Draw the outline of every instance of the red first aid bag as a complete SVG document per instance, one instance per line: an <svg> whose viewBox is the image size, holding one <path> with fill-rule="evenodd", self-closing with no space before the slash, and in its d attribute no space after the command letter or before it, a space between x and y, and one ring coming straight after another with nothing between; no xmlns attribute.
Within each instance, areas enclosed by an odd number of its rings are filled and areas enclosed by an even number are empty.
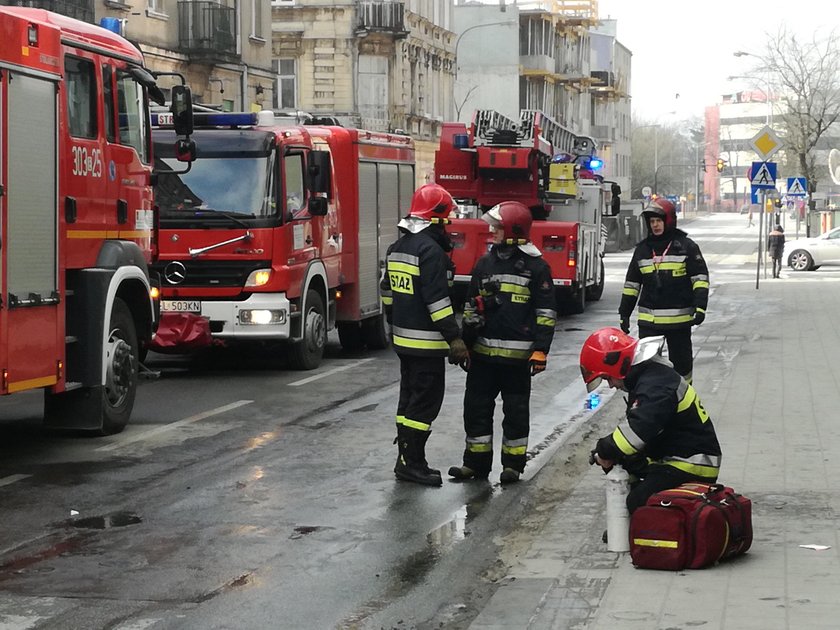
<svg viewBox="0 0 840 630"><path fill-rule="evenodd" d="M161 314L160 322L154 338L148 345L149 349L159 353L166 353L175 354L188 353L211 345L213 340L208 319L193 313L165 312Z"/></svg>
<svg viewBox="0 0 840 630"><path fill-rule="evenodd" d="M640 568L675 570L704 568L724 559L746 553L752 542L751 501L728 487L718 484L688 483L675 488L653 494L642 507L633 512L630 523L630 551L633 564Z"/></svg>

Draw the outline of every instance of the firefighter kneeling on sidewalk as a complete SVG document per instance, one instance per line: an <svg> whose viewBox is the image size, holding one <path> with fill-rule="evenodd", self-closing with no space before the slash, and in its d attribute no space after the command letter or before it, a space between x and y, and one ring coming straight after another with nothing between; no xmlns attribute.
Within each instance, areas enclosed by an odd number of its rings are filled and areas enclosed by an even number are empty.
<svg viewBox="0 0 840 630"><path fill-rule="evenodd" d="M721 461L721 451L714 427L693 386L675 371L672 364L662 356L664 336L635 339L615 327L597 330L585 341L580 356L581 372L588 391L593 392L604 379L613 388L628 392L626 418L611 434L599 439L593 452L591 463L598 463L607 473L615 463L621 465L631 476L631 487L626 503L631 514L645 503L652 494L690 482L716 483Z"/></svg>
<svg viewBox="0 0 840 630"><path fill-rule="evenodd" d="M464 422L466 442L462 466L451 466L448 474L456 480L487 479L491 470L493 455L493 420L496 397L501 393L504 413L500 481L504 484L518 481L525 467L529 428L529 403L532 377L544 371L555 328L555 295L549 267L538 248L529 241L532 215L528 207L518 202L509 201L496 205L482 217L493 229L493 247L476 264L473 270L463 315L464 339L471 351L464 401Z"/></svg>
<svg viewBox="0 0 840 630"><path fill-rule="evenodd" d="M400 238L389 247L386 257L386 269L380 285L382 299L387 319L392 328L392 344L400 360L400 387L396 418L398 454L394 472L397 479L439 487L442 483L440 471L429 467L425 455L425 446L431 432L431 425L439 413L444 398L445 382L445 368L444 357L449 356L450 363L465 363L470 357L461 336L449 295L449 276L451 272L451 262L447 254L452 248L444 227L455 204L450 194L438 184L427 184L417 190L412 199L409 215L399 222Z"/></svg>

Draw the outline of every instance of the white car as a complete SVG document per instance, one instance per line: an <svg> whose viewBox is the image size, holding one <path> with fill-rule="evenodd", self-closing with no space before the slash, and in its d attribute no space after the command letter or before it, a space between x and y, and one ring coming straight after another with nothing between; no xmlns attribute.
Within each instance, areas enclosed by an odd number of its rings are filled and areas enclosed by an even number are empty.
<svg viewBox="0 0 840 630"><path fill-rule="evenodd" d="M787 262L788 266L795 271L805 271L814 270L823 265L840 265L840 226L817 237L797 239L785 242L784 254L782 260Z"/></svg>

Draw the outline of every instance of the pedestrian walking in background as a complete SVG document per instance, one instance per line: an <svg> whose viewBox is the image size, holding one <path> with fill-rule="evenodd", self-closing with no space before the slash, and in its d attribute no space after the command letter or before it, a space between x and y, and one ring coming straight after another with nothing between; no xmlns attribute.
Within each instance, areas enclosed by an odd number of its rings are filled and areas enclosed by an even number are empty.
<svg viewBox="0 0 840 630"><path fill-rule="evenodd" d="M519 202L509 201L496 205L482 217L493 229L493 244L489 252L480 258L473 269L463 316L464 337L471 354L464 399L464 424L466 440L462 466L452 466L448 474L456 480L487 479L491 471L493 456L493 421L496 397L501 393L503 405L501 460L502 470L499 481L504 484L518 481L525 468L530 424L529 404L532 378L545 370L556 321L554 288L549 267L538 248L529 241L532 216L529 208Z"/></svg>
<svg viewBox="0 0 840 630"><path fill-rule="evenodd" d="M615 328L603 328L593 333L585 342L580 353L580 369L588 391L594 391L603 379L613 388L627 392L626 417L611 434L599 439L593 451L593 460L607 472L617 463L631 475L631 489L625 502L630 513L643 506L652 494L690 482L716 483L721 463L721 450L714 427L693 386L677 373L670 362L661 355L665 339L660 336L636 339Z"/></svg>
<svg viewBox="0 0 840 630"><path fill-rule="evenodd" d="M396 478L421 484L438 486L442 484L440 471L429 467L425 455L425 446L443 401L445 385L445 356L449 356L450 363L464 363L469 357L450 300L448 278L451 262L447 253L452 247L444 228L455 205L451 195L438 184L427 184L417 190L412 199L409 215L399 222L400 237L387 251L385 272L380 287L387 319L392 328L392 345L400 360L400 390L396 416L398 455L394 471Z"/></svg>
<svg viewBox="0 0 840 630"><path fill-rule="evenodd" d="M780 273L782 266L782 258L784 250L785 240L784 230L778 221L768 237L768 251L773 263L773 278L780 278Z"/></svg>
<svg viewBox="0 0 840 630"><path fill-rule="evenodd" d="M754 225L753 218L753 210L751 205L748 214L748 227L752 227Z"/></svg>
<svg viewBox="0 0 840 630"><path fill-rule="evenodd" d="M699 325L705 320L709 289L709 272L699 247L684 231L678 229L675 208L672 202L659 197L643 213L648 225L649 235L636 246L626 276L619 309L620 327L625 333L629 333L631 315L638 301L639 309L638 318L639 336L643 338L663 334L667 342L669 358L677 372L691 382L693 366L691 334L692 326Z"/></svg>

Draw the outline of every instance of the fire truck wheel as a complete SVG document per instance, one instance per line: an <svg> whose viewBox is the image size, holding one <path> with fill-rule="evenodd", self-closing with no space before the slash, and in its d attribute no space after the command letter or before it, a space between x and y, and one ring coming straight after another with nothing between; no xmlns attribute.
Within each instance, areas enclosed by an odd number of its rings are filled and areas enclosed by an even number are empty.
<svg viewBox="0 0 840 630"><path fill-rule="evenodd" d="M343 349L349 352L356 352L362 350L364 346L364 340L362 336L362 330L359 322L353 321L347 322L337 322L336 324L339 340Z"/></svg>
<svg viewBox="0 0 840 630"><path fill-rule="evenodd" d="M373 350L386 349L390 344L390 328L383 313L377 316L363 320L361 328L364 341L368 348Z"/></svg>
<svg viewBox="0 0 840 630"><path fill-rule="evenodd" d="M556 296L558 311L565 315L574 315L581 314L585 311L586 295L586 291L583 287L576 290L564 287L558 288Z"/></svg>
<svg viewBox="0 0 840 630"><path fill-rule="evenodd" d="M116 298L113 305L105 356L106 366L106 376L103 399L103 419L102 434L112 434L122 431L129 419L134 403L138 381L138 362L139 350L134 321L129 308L123 300Z"/></svg>
<svg viewBox="0 0 840 630"><path fill-rule="evenodd" d="M315 291L310 289L306 295L306 312L302 315L304 319L302 323L303 339L292 344L290 357L292 366L296 369L305 370L315 369L320 365L323 355L326 342L327 326L324 304L320 295Z"/></svg>

